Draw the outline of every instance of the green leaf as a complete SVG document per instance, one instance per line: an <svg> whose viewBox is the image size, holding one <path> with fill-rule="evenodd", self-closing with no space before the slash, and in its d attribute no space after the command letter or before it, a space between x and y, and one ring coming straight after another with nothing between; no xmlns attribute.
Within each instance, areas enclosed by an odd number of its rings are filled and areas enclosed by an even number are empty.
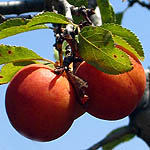
<svg viewBox="0 0 150 150"><path fill-rule="evenodd" d="M117 74L126 72L132 69L132 66L130 61L127 55L122 51L117 48L114 47L114 44L112 36L110 32L100 27L86 27L82 29L79 35L79 52L81 57L88 63L92 65L98 69L106 73L113 74Z"/></svg>
<svg viewBox="0 0 150 150"><path fill-rule="evenodd" d="M115 23L116 21L116 17L112 6L109 2L109 0L97 0L98 7L99 7L102 19L102 23L104 24L105 23Z"/></svg>
<svg viewBox="0 0 150 150"><path fill-rule="evenodd" d="M3 84L5 84L9 82L17 72L25 66L31 64L36 63L33 61L29 61L25 62L21 62L11 63L6 64L3 66L2 67L0 73L0 85Z"/></svg>
<svg viewBox="0 0 150 150"><path fill-rule="evenodd" d="M38 55L34 52L33 51L23 47L12 46L6 45L0 45L0 64L3 64L15 62L24 61L39 60L43 60L43 58Z"/></svg>
<svg viewBox="0 0 150 150"><path fill-rule="evenodd" d="M124 142L126 142L132 139L135 135L136 134L130 133L127 134L123 136L120 136L120 138L116 138L118 139L111 141L113 142L110 142L107 144L103 146L103 150L111 150L116 146ZM109 136L114 136L112 135L117 134L126 128L126 126L124 127L118 128L109 133L106 138Z"/></svg>
<svg viewBox="0 0 150 150"><path fill-rule="evenodd" d="M10 82L13 77L19 70L28 65L33 64L41 64L48 65L49 67L54 69L54 67L55 69L54 64L51 64L43 60L41 61L26 61L20 62L8 63L3 65L0 71L0 85L5 84L9 82Z"/></svg>
<svg viewBox="0 0 150 150"><path fill-rule="evenodd" d="M45 12L40 14L38 15L37 15L31 19L27 25L29 26L33 26L41 24L51 23L60 24L70 24L71 22L64 16L60 14L57 14L53 12Z"/></svg>
<svg viewBox="0 0 150 150"><path fill-rule="evenodd" d="M75 6L80 7L83 5L87 7L88 5L88 0L68 0L69 3Z"/></svg>
<svg viewBox="0 0 150 150"><path fill-rule="evenodd" d="M0 31L0 39L4 39L4 38L15 35L21 33L34 30L41 29L48 29L48 27L44 25L39 25L28 27L30 26L25 25L22 25L18 26L14 26L6 28Z"/></svg>
<svg viewBox="0 0 150 150"><path fill-rule="evenodd" d="M124 13L125 12L119 12L121 13L117 13L116 16L116 24L117 24L121 25Z"/></svg>
<svg viewBox="0 0 150 150"><path fill-rule="evenodd" d="M15 18L17 19L10 19L0 24L0 31L1 31L8 28L16 26L26 25L27 24L29 20L25 19Z"/></svg>
<svg viewBox="0 0 150 150"><path fill-rule="evenodd" d="M37 15L31 19L30 20L28 19L11 19L1 24L0 25L0 39L1 39L14 35L25 32L40 29L49 29L48 26L44 25L44 24L48 23L69 24L70 22L65 16L51 12L47 12Z"/></svg>
<svg viewBox="0 0 150 150"><path fill-rule="evenodd" d="M144 60L144 54L142 46L139 40L135 34L129 30L125 28L122 27L122 26L115 24L105 24L101 26L103 28L111 32L113 37L114 42L117 44L122 46L130 51L141 60ZM129 48L131 49L128 49Z"/></svg>
<svg viewBox="0 0 150 150"><path fill-rule="evenodd" d="M105 46L112 48L114 47L114 42L112 38L111 32L108 31L100 27L95 27L90 26L83 28L81 31L80 35L84 36L87 40L96 46L100 48L101 47L107 47Z"/></svg>

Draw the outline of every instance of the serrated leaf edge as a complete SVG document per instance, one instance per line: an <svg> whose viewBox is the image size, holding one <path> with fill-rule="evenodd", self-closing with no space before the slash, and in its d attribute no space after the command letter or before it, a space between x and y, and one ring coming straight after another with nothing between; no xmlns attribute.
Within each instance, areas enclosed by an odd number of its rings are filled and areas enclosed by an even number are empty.
<svg viewBox="0 0 150 150"><path fill-rule="evenodd" d="M25 29L22 31L16 32L15 34L11 34L6 36L5 35L2 37L0 37L0 40L8 37L16 35L22 33L31 31L35 30L46 29L50 29L45 25L36 25L32 27L36 27L38 28L33 28L33 30L31 25L30 27L26 25L21 25L19 26L14 26L7 28L4 29L0 31L1 34L3 34L1 32L7 32L13 30L13 29L18 27L19 29L21 27Z"/></svg>
<svg viewBox="0 0 150 150"><path fill-rule="evenodd" d="M18 20L24 20L20 18L14 18L16 19L12 18L9 18L11 19L7 20L0 24L0 26L6 25L10 22ZM0 30L1 31L8 28L13 27L25 25L28 23L29 19L25 19L26 22L27 20L26 24L16 25L15 25L8 27L5 28Z"/></svg>
<svg viewBox="0 0 150 150"><path fill-rule="evenodd" d="M126 28L121 26L121 25L113 23L106 23L101 26L102 28L106 26L109 25L114 26L118 26L132 34L137 40L137 41L139 44L139 46L141 50L142 54L140 55L138 52L137 50L137 52L141 59L142 60L144 60L144 51L141 43L139 39L136 35L135 33L130 30ZM106 29L107 30L109 31L110 30ZM114 34L110 31L112 33L112 35ZM104 28L104 29L105 29L106 28ZM124 40L125 40L125 39L124 38ZM128 42L127 41L127 43L128 43Z"/></svg>
<svg viewBox="0 0 150 150"><path fill-rule="evenodd" d="M131 46L131 49L135 52L133 52L128 49L129 51L139 59L143 61L144 59L144 58L140 56L134 48L127 42L126 43L126 39L125 41L122 37L116 35L115 34L115 38L117 36L117 38L118 38L124 42L125 42L125 44L129 46L130 48ZM120 44L118 45L123 46L121 44L117 43L115 44ZM112 37L114 37L113 35ZM125 48L125 47L124 46L124 48Z"/></svg>
<svg viewBox="0 0 150 150"><path fill-rule="evenodd" d="M0 43L0 47L3 46L11 47L15 48L13 47L19 48L23 48L29 50L27 51L32 51L34 53L38 56L40 57L37 59L19 59L16 61L12 61L5 63L0 63L0 65L5 64L11 63L22 62L28 61L41 60L45 61L46 60L37 54L31 49L29 49L23 46L19 46L13 45L14 46L7 44L9 45L1 44Z"/></svg>
<svg viewBox="0 0 150 150"><path fill-rule="evenodd" d="M46 12L37 14L37 15L30 20L27 24L29 26L34 26L39 24L32 25L32 21L34 21L36 19L42 18L43 16L43 18L47 16L48 17L52 17L57 19L55 20L62 20L63 22L63 24L70 24L71 23L64 15L55 13L56 12L47 12L49 11ZM50 16L50 14L58 15L59 16L63 18L59 18L55 16ZM53 23L55 22L45 21L46 22L40 24L44 24L49 23Z"/></svg>
<svg viewBox="0 0 150 150"><path fill-rule="evenodd" d="M104 53L102 49L101 51L101 49L97 47L85 38L80 34L83 39L88 43L98 50L104 54L112 60L114 61L114 59L111 59L113 58L108 55L106 54L108 53ZM116 62L122 65L127 66L125 65L120 62L115 60ZM117 73L119 71L112 66L115 71L116 69ZM128 57L128 55L124 52L122 51L126 56ZM121 51L121 50L117 48L119 52L120 51ZM129 71L133 69L132 67L130 70L127 70ZM127 72L127 71L125 71L121 73ZM115 47L114 46L114 48L115 48ZM107 72L106 71L106 73L107 73ZM120 74L120 73L119 72L119 74Z"/></svg>

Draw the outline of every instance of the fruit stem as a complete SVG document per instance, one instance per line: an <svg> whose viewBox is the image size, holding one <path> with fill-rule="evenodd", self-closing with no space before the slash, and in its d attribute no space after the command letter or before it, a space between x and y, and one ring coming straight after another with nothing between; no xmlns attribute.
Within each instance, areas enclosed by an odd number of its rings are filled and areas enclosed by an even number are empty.
<svg viewBox="0 0 150 150"><path fill-rule="evenodd" d="M79 103L80 104L84 107L82 108L86 108L87 107L88 97L85 92L85 90L88 86L87 82L86 82L77 76L73 74L73 72L69 70L65 70L68 77L69 82L71 83L75 91L77 96L77 100Z"/></svg>
<svg viewBox="0 0 150 150"><path fill-rule="evenodd" d="M63 65L63 55L62 46L61 44L61 49L59 49L59 55L60 67L64 66Z"/></svg>

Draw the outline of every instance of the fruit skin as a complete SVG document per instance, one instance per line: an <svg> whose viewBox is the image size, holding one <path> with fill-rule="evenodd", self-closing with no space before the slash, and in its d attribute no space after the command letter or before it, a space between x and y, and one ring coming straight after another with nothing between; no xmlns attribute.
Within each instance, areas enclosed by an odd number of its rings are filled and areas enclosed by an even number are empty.
<svg viewBox="0 0 150 150"><path fill-rule="evenodd" d="M26 137L33 140L42 141L48 141L53 140L61 136L69 129L73 122L76 103L75 98L75 94L73 89L65 75L58 75L54 74L52 69L47 66L40 64L33 64L25 67L18 72L14 77L10 83L7 89L6 94L6 109L8 117L13 127L20 133Z"/></svg>
<svg viewBox="0 0 150 150"><path fill-rule="evenodd" d="M73 116L74 120L76 120L82 116L86 113L86 111L81 104L78 103L80 102L76 102L76 108L74 114L74 118Z"/></svg>
<svg viewBox="0 0 150 150"><path fill-rule="evenodd" d="M131 58L133 57L129 56L134 68L130 71L122 74L117 75L113 75L107 74L96 69L96 68L89 64L85 62L81 63L76 72L76 76L77 75L84 80L88 82L88 87L86 91L89 98L87 110L87 112L96 117L101 119L108 120L116 120L121 119L129 115L135 108L139 102L144 92L146 84L146 79L143 67L142 66L138 59L134 56L136 58ZM117 47L119 48L124 51L123 47Z"/></svg>

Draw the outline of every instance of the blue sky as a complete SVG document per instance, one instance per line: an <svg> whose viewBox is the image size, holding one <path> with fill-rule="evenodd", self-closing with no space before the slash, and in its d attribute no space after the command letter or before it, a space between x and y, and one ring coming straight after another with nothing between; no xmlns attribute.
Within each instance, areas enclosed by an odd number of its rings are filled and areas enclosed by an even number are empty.
<svg viewBox="0 0 150 150"><path fill-rule="evenodd" d="M0 88L0 148L2 150L84 150L100 140L113 129L123 126L128 124L128 117L121 120L115 121L108 121L97 119L87 114L84 115L75 121L69 131L63 136L56 140L50 142L44 143L36 142L25 138L13 129L7 118L5 108L5 94L7 85L2 85ZM150 65L150 55L149 51L150 37L150 29L149 31L150 23L150 11L136 4L133 8L128 9L124 16L123 20L122 25L127 28L134 32L139 38L143 46L145 54L145 61L142 63L145 69ZM0 43L6 44L15 45L19 46L20 45L31 49L43 57L53 60L53 53L52 46L54 43L53 32L49 30L40 30L36 31L33 31L18 35L10 37L0 41ZM148 149L147 145L139 138L135 137L134 139L129 142L122 144L115 148L115 150L125 150L129 149L144 150ZM123 11L127 4L126 2L122 3L121 0L110 0L116 12Z"/></svg>

